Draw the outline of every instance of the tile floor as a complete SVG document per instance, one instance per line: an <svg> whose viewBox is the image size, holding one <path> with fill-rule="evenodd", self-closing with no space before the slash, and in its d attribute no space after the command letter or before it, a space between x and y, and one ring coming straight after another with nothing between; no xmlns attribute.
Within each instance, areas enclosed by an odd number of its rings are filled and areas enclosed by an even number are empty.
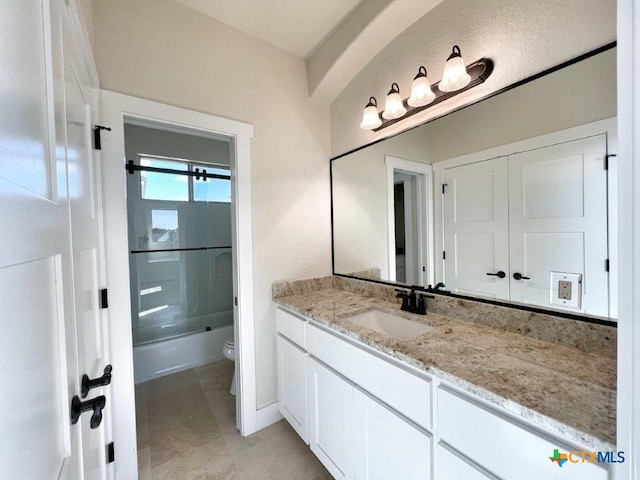
<svg viewBox="0 0 640 480"><path fill-rule="evenodd" d="M323 480L332 478L290 426L283 420L248 437L241 437L235 426L235 398L228 393L233 371L233 362L224 360L136 385L136 407L138 446L139 480L191 479L258 480Z"/></svg>

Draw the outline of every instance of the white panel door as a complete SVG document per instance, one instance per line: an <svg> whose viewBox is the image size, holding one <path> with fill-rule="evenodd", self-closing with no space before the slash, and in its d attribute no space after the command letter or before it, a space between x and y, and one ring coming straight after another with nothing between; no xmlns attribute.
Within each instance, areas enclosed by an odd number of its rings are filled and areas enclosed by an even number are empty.
<svg viewBox="0 0 640 480"><path fill-rule="evenodd" d="M103 314L99 304L99 291L103 284L101 232L101 201L99 175L99 166L93 155L92 127L97 117L96 86L92 86L72 24L68 10L64 8L62 17L64 53L64 81L66 116L66 143L73 266L76 335L79 375L87 374L91 378L102 377L106 363L105 357L106 347L105 343L106 333ZM106 473L106 439L105 430L110 419L108 407L103 410L103 417L100 425L91 427L92 412L81 414L78 427L82 429L83 465L86 479L104 480ZM84 402L104 395L109 403L108 387L100 387L90 390Z"/></svg>
<svg viewBox="0 0 640 480"><path fill-rule="evenodd" d="M336 374L312 358L308 356L307 363L308 398L309 444L312 451L324 465L335 479L354 479L353 409L353 386Z"/></svg>
<svg viewBox="0 0 640 480"><path fill-rule="evenodd" d="M279 410L304 441L308 444L306 378L306 362L307 354L291 342L278 334L277 339L278 396Z"/></svg>
<svg viewBox="0 0 640 480"><path fill-rule="evenodd" d="M430 435L411 424L390 409L359 390L354 389L354 415L355 479L378 480L396 479L411 480L425 480L431 478L431 439Z"/></svg>
<svg viewBox="0 0 640 480"><path fill-rule="evenodd" d="M500 299L509 299L509 281L507 277L509 270L508 235L508 158L503 157L443 170L444 193L443 198L443 239L446 256L444 262L445 282L447 290L463 294L471 294Z"/></svg>
<svg viewBox="0 0 640 480"><path fill-rule="evenodd" d="M93 216L91 225L97 225L96 180L91 163L89 119L85 105L78 106L68 64L74 59L65 57L76 43L76 37L70 34L67 7L61 0L11 0L0 3L0 102L0 232L0 333L3 343L0 354L0 438L5 440L0 451L0 477L20 479L63 479L104 478L104 438L100 439L100 464L94 462L98 447L86 430L91 413L83 414L81 424L72 426L70 420L71 397L80 393L80 379L85 370L85 358L91 359L101 342L101 328L83 328L95 319L100 247L99 236L86 232L79 208Z"/></svg>
<svg viewBox="0 0 640 480"><path fill-rule="evenodd" d="M510 230L511 300L538 305L550 306L551 271L582 274L582 306L577 311L608 317L608 275L605 268L607 253L607 179L605 167L606 139L605 134L512 155L509 160L510 164ZM518 280L516 273L526 277Z"/></svg>

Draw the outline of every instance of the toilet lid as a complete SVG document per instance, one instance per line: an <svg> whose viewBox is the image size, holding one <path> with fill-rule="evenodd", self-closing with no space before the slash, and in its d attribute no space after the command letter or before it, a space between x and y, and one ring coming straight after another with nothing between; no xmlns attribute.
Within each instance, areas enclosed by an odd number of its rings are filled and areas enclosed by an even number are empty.
<svg viewBox="0 0 640 480"><path fill-rule="evenodd" d="M233 340L226 340L225 343L225 347L230 348L234 348L235 346L235 344Z"/></svg>

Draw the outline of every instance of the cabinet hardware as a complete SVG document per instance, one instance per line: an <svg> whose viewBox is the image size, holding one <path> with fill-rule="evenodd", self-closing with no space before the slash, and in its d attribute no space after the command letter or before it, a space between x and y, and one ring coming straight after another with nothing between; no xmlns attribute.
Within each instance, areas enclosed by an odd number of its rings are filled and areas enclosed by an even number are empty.
<svg viewBox="0 0 640 480"><path fill-rule="evenodd" d="M530 280L530 277L523 276L523 275L518 272L517 272L513 274L513 278L516 280Z"/></svg>

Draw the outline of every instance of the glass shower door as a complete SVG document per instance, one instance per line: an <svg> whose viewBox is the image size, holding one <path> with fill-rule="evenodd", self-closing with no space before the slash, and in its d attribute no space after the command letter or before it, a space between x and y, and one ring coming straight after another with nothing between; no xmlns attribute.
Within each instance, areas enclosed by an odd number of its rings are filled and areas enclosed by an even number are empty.
<svg viewBox="0 0 640 480"><path fill-rule="evenodd" d="M222 168L213 169L217 178L194 178L193 173L200 165L141 157L137 165L166 171L137 170L128 176L128 199L132 322L134 346L212 329L233 324L233 287L231 235L230 186L229 171Z"/></svg>

